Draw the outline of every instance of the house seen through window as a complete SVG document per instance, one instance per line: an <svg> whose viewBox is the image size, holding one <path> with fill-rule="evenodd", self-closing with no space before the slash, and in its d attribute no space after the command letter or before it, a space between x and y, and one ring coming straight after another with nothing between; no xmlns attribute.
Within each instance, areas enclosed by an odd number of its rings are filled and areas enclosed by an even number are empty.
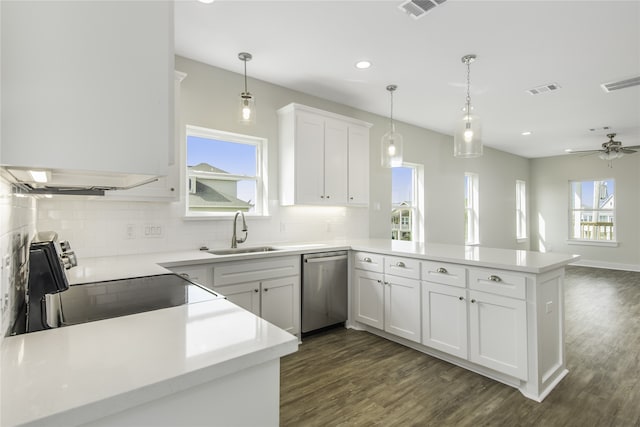
<svg viewBox="0 0 640 427"><path fill-rule="evenodd" d="M266 139L258 138L191 126L187 126L186 164L188 192L187 193L187 216L209 216L229 214L239 211L259 215L265 215L266 189L264 175L266 169L265 154Z"/></svg>
<svg viewBox="0 0 640 427"><path fill-rule="evenodd" d="M585 181L570 181L570 225L569 238L573 240L596 241L616 241L615 216L615 183L613 179Z"/></svg>
<svg viewBox="0 0 640 427"><path fill-rule="evenodd" d="M422 241L420 226L421 222L420 201L422 197L421 175L423 170L422 165L406 164L400 167L395 167L391 169L392 181L392 201L391 224L391 236L392 240Z"/></svg>

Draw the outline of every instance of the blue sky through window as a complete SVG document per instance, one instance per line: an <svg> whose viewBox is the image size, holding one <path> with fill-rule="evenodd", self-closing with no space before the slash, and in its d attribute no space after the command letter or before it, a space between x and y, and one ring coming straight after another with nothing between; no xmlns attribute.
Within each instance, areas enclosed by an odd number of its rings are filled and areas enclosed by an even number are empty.
<svg viewBox="0 0 640 427"><path fill-rule="evenodd" d="M249 144L244 144L217 140L192 136L187 136L187 166L193 166L203 162L232 174L256 176L256 146Z"/></svg>
<svg viewBox="0 0 640 427"><path fill-rule="evenodd" d="M392 205L398 205L403 202L408 202L409 205L413 205L413 168L405 167L396 167L392 169Z"/></svg>

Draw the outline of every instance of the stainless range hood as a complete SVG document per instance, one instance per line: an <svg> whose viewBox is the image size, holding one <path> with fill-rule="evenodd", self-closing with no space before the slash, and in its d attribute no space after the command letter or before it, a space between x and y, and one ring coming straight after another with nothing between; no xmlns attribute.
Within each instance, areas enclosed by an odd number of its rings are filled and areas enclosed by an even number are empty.
<svg viewBox="0 0 640 427"><path fill-rule="evenodd" d="M7 166L3 168L6 173L8 179L17 185L25 192L31 194L46 194L103 196L107 190L126 190L158 180L158 177L149 175L129 174L68 170L13 167Z"/></svg>

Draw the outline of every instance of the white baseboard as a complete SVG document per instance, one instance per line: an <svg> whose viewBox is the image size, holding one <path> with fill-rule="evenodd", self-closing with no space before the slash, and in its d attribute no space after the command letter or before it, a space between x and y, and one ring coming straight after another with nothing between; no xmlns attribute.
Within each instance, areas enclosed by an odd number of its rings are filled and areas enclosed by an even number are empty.
<svg viewBox="0 0 640 427"><path fill-rule="evenodd" d="M611 262L596 260L590 260L582 259L574 263L569 264L571 265L589 267L607 269L619 270L640 272L640 265L636 264L628 264Z"/></svg>

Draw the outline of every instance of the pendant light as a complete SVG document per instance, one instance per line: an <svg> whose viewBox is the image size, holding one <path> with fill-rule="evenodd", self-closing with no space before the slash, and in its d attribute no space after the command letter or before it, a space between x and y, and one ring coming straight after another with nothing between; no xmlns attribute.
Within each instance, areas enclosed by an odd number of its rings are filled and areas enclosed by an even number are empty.
<svg viewBox="0 0 640 427"><path fill-rule="evenodd" d="M402 166L403 156L403 136L395 131L395 125L393 119L393 92L397 89L397 85L389 85L385 88L390 94L390 124L389 131L383 135L381 142L381 166L387 168Z"/></svg>
<svg viewBox="0 0 640 427"><path fill-rule="evenodd" d="M244 62L244 91L240 94L239 117L239 122L243 124L255 124L256 120L255 99L253 95L247 90L247 80L246 63L252 59L252 55L250 53L242 52L237 55L239 59Z"/></svg>
<svg viewBox="0 0 640 427"><path fill-rule="evenodd" d="M473 109L471 105L470 88L470 64L476 60L476 54L470 54L462 57L461 60L467 67L467 91L465 107L463 109L463 115L460 121L457 125L454 137L454 156L462 158L470 158L482 156L483 148L481 138L481 126L479 116L472 114Z"/></svg>

